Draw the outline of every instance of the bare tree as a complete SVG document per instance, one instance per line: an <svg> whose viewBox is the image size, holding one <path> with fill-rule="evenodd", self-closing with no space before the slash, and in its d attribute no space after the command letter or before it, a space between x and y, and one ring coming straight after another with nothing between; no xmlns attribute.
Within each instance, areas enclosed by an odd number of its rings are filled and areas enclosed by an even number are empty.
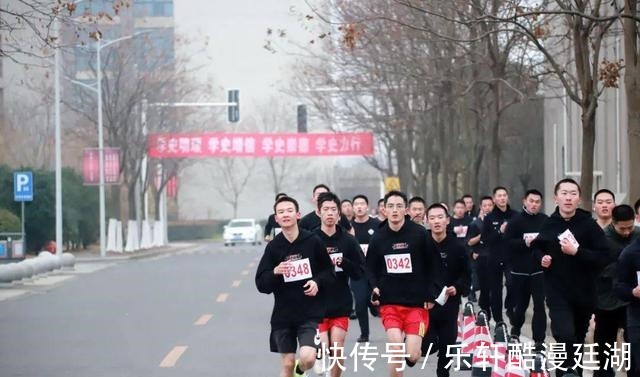
<svg viewBox="0 0 640 377"><path fill-rule="evenodd" d="M629 169L630 173L629 192L629 201L633 201L640 198L640 158L640 105L640 62L640 30L639 32L640 21L636 19L640 8L640 2L637 0L624 0L622 15L627 16L622 19L622 23L624 34L624 51L625 56L624 69L624 79L627 102L627 130L629 146Z"/></svg>
<svg viewBox="0 0 640 377"><path fill-rule="evenodd" d="M210 175L214 183L213 188L219 194L221 198L233 208L233 216L237 219L238 211L238 207L241 195L246 188L250 178L253 176L253 172L256 165L256 158L235 158L229 157L227 158L221 158L212 160L210 164L211 168Z"/></svg>

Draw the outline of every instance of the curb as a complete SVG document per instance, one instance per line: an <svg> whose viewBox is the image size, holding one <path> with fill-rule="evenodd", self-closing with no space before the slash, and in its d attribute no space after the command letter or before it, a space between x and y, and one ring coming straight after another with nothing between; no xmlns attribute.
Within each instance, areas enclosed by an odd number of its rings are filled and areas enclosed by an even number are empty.
<svg viewBox="0 0 640 377"><path fill-rule="evenodd" d="M101 256L93 257L76 257L76 263L98 263L102 262L105 263L132 260L138 260L181 251L188 249L197 247L198 243L190 243L175 247L164 247L149 251L113 256L99 257Z"/></svg>

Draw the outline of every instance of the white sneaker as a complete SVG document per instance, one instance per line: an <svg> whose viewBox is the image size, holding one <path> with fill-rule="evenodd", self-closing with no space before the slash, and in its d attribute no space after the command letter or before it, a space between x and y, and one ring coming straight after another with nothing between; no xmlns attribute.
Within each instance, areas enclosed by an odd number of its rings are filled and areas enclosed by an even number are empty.
<svg viewBox="0 0 640 377"><path fill-rule="evenodd" d="M323 377L326 371L325 369L324 360L322 359L316 359L313 369L314 373L318 375Z"/></svg>

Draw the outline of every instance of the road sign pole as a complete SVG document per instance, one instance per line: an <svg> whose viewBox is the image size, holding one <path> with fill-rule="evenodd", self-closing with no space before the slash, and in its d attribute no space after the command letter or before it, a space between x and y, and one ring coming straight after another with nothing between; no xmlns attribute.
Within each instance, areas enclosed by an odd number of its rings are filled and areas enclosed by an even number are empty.
<svg viewBox="0 0 640 377"><path fill-rule="evenodd" d="M21 203L21 229L23 246L23 250L27 249L26 248L26 243L25 238L26 240L25 225L25 204L23 200Z"/></svg>

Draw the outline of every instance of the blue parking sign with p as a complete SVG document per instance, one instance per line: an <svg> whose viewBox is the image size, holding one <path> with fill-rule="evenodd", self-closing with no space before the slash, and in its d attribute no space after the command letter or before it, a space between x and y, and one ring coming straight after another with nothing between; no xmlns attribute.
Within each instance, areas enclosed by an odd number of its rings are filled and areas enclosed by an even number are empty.
<svg viewBox="0 0 640 377"><path fill-rule="evenodd" d="M28 201L32 201L34 192L33 187L33 176L32 172L14 172L14 201L21 202Z"/></svg>

